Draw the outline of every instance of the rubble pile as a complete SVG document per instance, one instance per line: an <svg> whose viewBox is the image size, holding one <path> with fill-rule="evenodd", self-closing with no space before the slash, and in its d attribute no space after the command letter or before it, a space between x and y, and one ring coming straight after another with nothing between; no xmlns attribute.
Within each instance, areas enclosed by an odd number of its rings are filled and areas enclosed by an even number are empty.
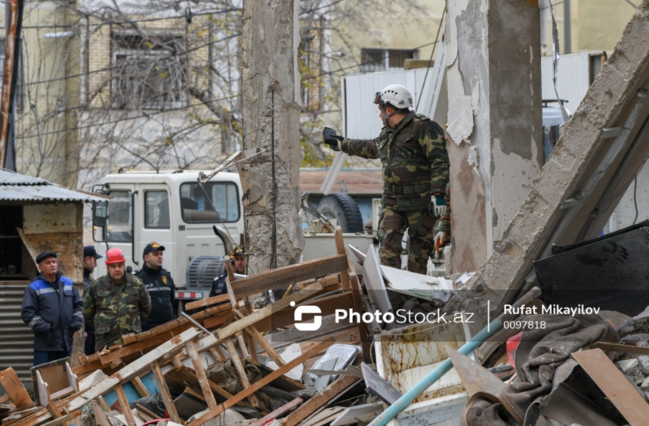
<svg viewBox="0 0 649 426"><path fill-rule="evenodd" d="M366 256L354 253L364 269L362 279L357 276L338 229L336 236L337 254L239 279L228 269L228 293L186 305L193 313L143 333L123 336L124 343L85 357L72 368L68 358L32 368L33 399L11 369L0 372L0 382L8 394L0 398L0 417L3 426L65 425L100 426L186 425L293 426L341 426L351 424L382 426L395 420L404 425L425 424L481 426L528 425L643 425L649 418L649 336L645 312L634 318L615 311L573 315L533 314L547 306L539 288L533 288L479 334L469 338L466 323L438 321L442 307L462 283L394 270L379 265L372 246ZM335 321L338 311L388 314L403 310L431 319L422 323L410 319L402 324L379 322ZM254 311L245 301L252 295L294 284L294 293Z"/></svg>

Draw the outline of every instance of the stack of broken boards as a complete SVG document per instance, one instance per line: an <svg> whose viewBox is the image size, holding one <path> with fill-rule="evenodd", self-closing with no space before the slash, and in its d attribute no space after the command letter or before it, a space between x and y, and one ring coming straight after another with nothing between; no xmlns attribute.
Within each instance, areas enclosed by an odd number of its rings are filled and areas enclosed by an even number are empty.
<svg viewBox="0 0 649 426"><path fill-rule="evenodd" d="M180 318L146 332L123 336L124 344L107 348L96 354L80 357L81 364L71 369L80 380L100 370L109 377L71 395L49 401L47 407L35 405L29 398L30 408L1 425L22 426L66 424L80 415L82 407L92 404L98 426L110 426L104 412L110 409L101 396L114 391L117 397L116 407L123 415L128 426L137 426L135 416L129 407L123 385L130 381L142 396L149 395L139 378L152 372L166 410L172 422L183 424L169 392L167 376L176 371L198 385L209 411L192 421L190 426L198 426L216 417L234 405L247 405L256 409L260 404L254 393L275 380L291 381L297 388L304 388L302 384L282 376L296 367L322 354L335 342L360 344L365 361L370 357L366 326L348 324L343 333L334 328L329 334L303 332L305 340L301 345L302 355L286 363L261 332L289 328L274 334L293 333L294 311L303 303L319 307L323 316L333 315L335 309L352 309L362 314L364 303L360 285L342 238L342 232L339 227L335 232L336 254L235 280L231 266L226 261L228 294L214 297L188 304L187 309L205 309L188 317ZM358 378L343 375L303 405L299 397L274 412L261 414L277 417L295 408L286 420L289 425L298 423L323 406L338 393L355 382ZM234 396L207 378L202 358L216 362L231 359L244 390ZM274 303L254 312L247 303L248 296L292 285L296 291ZM278 368L251 384L244 370L242 357L258 363L258 352L275 362ZM140 420L151 420L151 413L141 410L136 413ZM193 370L182 364L186 360ZM218 403L215 396L224 402Z"/></svg>

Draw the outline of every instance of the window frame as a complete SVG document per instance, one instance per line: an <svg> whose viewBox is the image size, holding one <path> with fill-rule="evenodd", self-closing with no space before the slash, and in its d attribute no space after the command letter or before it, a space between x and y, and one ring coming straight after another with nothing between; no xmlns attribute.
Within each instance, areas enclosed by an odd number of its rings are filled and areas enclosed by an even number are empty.
<svg viewBox="0 0 649 426"><path fill-rule="evenodd" d="M237 217L233 220L229 220L221 216L219 220L206 220L202 221L198 220L186 220L185 215L184 209L181 202L178 203L180 209L182 221L186 224L193 224L216 223L235 223L239 221L242 215L241 208L239 189L238 185L233 182L226 181L222 182L216 181L214 182L209 182L205 185L217 185L230 186L234 187L237 212ZM183 186L188 185L199 185L195 182L182 182L179 187L179 194L181 194Z"/></svg>
<svg viewBox="0 0 649 426"><path fill-rule="evenodd" d="M168 191L163 189L152 189L150 190L145 190L143 199L144 203L144 216L143 221L145 230L146 229L171 230L171 210L170 195ZM167 195L167 202L168 222L168 226L149 226L148 221L148 214L149 210L148 195L151 193L163 193Z"/></svg>

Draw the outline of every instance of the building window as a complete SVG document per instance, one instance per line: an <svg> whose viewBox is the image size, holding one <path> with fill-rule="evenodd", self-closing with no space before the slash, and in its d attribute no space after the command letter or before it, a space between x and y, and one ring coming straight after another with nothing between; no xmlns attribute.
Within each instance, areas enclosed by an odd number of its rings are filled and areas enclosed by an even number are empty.
<svg viewBox="0 0 649 426"><path fill-rule="evenodd" d="M188 97L185 91L187 72L187 56L180 54L185 50L182 36L165 34L152 34L144 36L138 33L122 32L115 32L111 35L112 49L112 107L118 109L153 109L158 110L180 108L186 106Z"/></svg>
<svg viewBox="0 0 649 426"><path fill-rule="evenodd" d="M418 50L386 49L369 49L363 48L361 51L361 71L365 72L386 71L399 70L403 69L405 60L408 59L418 59Z"/></svg>

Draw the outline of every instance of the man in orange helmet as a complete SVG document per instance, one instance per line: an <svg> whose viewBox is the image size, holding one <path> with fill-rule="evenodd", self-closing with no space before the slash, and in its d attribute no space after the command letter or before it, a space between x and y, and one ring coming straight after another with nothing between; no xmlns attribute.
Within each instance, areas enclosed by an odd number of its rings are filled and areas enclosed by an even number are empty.
<svg viewBox="0 0 649 426"><path fill-rule="evenodd" d="M122 336L133 332L138 333L142 331L142 324L151 312L151 301L143 283L139 278L125 272L125 259L121 250L116 247L107 251L106 256L106 262L108 274L96 280L89 285L84 296L83 313L86 322L95 328L95 350L100 351L105 347L123 344Z"/></svg>

